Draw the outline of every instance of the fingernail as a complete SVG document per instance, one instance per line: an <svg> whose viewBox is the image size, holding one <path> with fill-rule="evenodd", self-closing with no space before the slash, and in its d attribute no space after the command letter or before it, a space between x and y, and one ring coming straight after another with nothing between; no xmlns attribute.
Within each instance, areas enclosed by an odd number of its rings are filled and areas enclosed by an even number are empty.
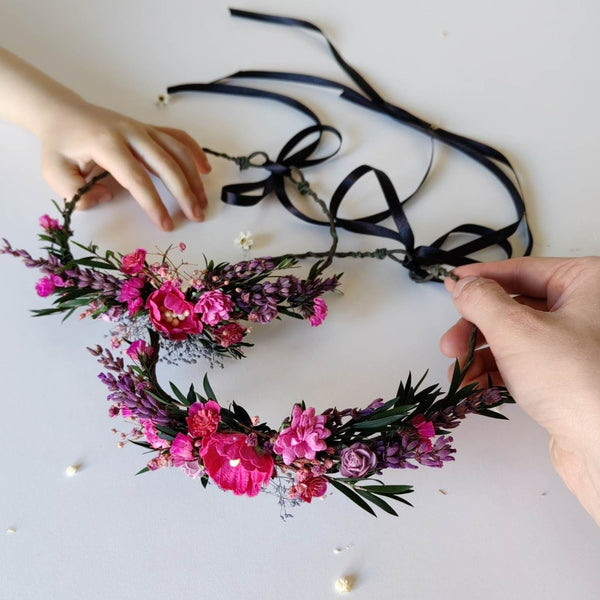
<svg viewBox="0 0 600 600"><path fill-rule="evenodd" d="M97 201L99 202L97 203L102 203L110 201L112 198L112 194L111 194L107 192L99 197Z"/></svg>
<svg viewBox="0 0 600 600"><path fill-rule="evenodd" d="M161 227L165 230L170 232L173 228L173 222L170 216L164 216L161 220Z"/></svg>
<svg viewBox="0 0 600 600"><path fill-rule="evenodd" d="M468 276L458 280L455 284L450 290L452 294L453 298L457 298L461 293L465 286L474 281L478 280L480 278L473 276Z"/></svg>
<svg viewBox="0 0 600 600"><path fill-rule="evenodd" d="M203 209L199 205L195 205L192 210L194 217L199 220L203 221L204 219L204 213Z"/></svg>

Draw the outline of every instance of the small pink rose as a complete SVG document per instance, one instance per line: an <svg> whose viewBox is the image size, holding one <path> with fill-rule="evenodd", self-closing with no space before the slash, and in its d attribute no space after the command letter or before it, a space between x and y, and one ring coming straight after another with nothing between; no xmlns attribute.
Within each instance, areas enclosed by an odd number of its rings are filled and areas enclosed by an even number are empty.
<svg viewBox="0 0 600 600"><path fill-rule="evenodd" d="M145 262L146 255L147 253L145 249L138 248L137 250L131 253L124 256L122 262L120 269L123 273L131 275L139 272L143 269Z"/></svg>
<svg viewBox="0 0 600 600"><path fill-rule="evenodd" d="M214 330L214 335L216 340L222 347L227 348L232 345L241 342L244 336L245 329L237 323L230 323Z"/></svg>

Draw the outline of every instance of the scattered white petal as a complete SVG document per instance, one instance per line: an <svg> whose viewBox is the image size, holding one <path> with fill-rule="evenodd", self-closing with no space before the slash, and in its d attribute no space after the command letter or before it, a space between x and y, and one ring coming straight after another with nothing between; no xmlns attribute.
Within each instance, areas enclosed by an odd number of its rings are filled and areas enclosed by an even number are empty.
<svg viewBox="0 0 600 600"><path fill-rule="evenodd" d="M335 588L337 592L342 593L346 593L350 592L353 588L354 582L354 578L350 576L345 576L337 579L335 583Z"/></svg>
<svg viewBox="0 0 600 600"><path fill-rule="evenodd" d="M164 92L160 92L157 96L156 101L157 106L162 107L168 105L170 99L169 95L166 91L162 91Z"/></svg>
<svg viewBox="0 0 600 600"><path fill-rule="evenodd" d="M239 236L234 240L234 244L240 248L245 251L249 250L254 244L251 232L247 231L248 232L240 232Z"/></svg>
<svg viewBox="0 0 600 600"><path fill-rule="evenodd" d="M14 527L10 527L6 529L6 534L11 535L16 533L16 529Z"/></svg>
<svg viewBox="0 0 600 600"><path fill-rule="evenodd" d="M74 476L78 473L81 468L81 464L74 464L69 466L66 468L65 473L68 477L72 477Z"/></svg>

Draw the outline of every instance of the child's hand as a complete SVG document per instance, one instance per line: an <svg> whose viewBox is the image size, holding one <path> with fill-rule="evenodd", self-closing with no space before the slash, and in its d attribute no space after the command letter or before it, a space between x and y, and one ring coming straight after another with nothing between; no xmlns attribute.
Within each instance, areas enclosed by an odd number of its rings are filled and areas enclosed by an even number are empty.
<svg viewBox="0 0 600 600"><path fill-rule="evenodd" d="M187 218L202 222L207 201L200 175L208 173L211 168L201 148L188 134L179 130L147 125L114 112L78 99L53 109L51 116L38 131L42 147L42 172L49 185L63 197L70 198L84 185L86 176L101 170L109 171L116 181L129 191L159 228L170 231L174 225L147 171L157 175L176 199ZM79 201L79 208L87 208L110 198L112 194L106 186L98 184Z"/></svg>

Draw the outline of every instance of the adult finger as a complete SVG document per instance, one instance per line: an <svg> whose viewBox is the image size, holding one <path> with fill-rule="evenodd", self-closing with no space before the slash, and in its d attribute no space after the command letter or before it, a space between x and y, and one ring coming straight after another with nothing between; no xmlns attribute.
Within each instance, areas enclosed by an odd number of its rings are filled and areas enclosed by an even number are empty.
<svg viewBox="0 0 600 600"><path fill-rule="evenodd" d="M174 138L189 149L199 172L203 174L209 174L212 168L205 153L193 137L181 130L167 127L154 127L154 129L165 133Z"/></svg>

